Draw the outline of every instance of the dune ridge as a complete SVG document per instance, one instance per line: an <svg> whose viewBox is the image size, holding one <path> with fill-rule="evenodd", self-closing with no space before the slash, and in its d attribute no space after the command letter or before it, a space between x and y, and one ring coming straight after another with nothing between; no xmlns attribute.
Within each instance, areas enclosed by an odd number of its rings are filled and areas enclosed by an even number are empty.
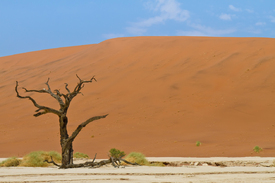
<svg viewBox="0 0 275 183"><path fill-rule="evenodd" d="M108 113L108 118L89 124L74 141L74 149L92 156L97 152L99 158L106 158L108 150L114 147L127 152L138 151L152 157L174 157L249 156L273 156L275 152L275 55L274 50L275 40L270 38L173 37L132 37L106 40L98 44L52 49L0 57L0 73L1 79L0 92L1 96L0 105L0 132L1 136L0 145L0 157L21 156L31 151L38 150L55 150L60 151L58 121L56 116L49 114L36 118L32 116L35 109L29 101L16 98L14 89L16 80L20 81L18 86L30 89L41 89L46 87L44 83L50 78L51 89L60 89L65 92L64 83L69 83L69 88L73 88L78 80L75 75L77 74L83 79L90 79L94 74L98 81L85 85L82 92L84 96L80 95L74 99L68 112L70 133L76 128L78 124L93 116ZM51 97L41 94L33 94L38 103L58 108L58 105ZM264 149L261 153L255 153L252 148L257 145ZM203 144L196 148L195 141L199 141ZM19 90L22 95L25 91Z"/></svg>

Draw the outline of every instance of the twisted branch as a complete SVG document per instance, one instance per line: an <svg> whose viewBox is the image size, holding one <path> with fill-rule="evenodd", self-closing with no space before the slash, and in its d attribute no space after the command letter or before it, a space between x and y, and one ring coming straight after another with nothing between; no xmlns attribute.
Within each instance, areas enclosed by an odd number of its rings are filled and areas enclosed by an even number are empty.
<svg viewBox="0 0 275 183"><path fill-rule="evenodd" d="M58 111L54 109L44 106L39 105L32 97L28 96L21 96L18 91L18 81L16 81L15 91L16 91L18 99L19 98L26 99L26 98L32 101L33 105L38 108L35 112L37 112L39 113L34 114L35 117L37 117L44 114L49 113L53 113L57 115L61 115L60 111ZM27 90L26 88L22 88L27 92L35 92L44 93L46 92L47 94L47 91L43 90ZM42 110L44 111L42 112L38 112L38 111Z"/></svg>
<svg viewBox="0 0 275 183"><path fill-rule="evenodd" d="M96 154L92 162L88 161L84 163L78 164L70 164L63 166L61 166L55 163L53 160L51 161L45 160L45 162L49 163L53 163L54 165L59 167L60 168L76 168L85 167L96 168L100 168L100 167L111 163L112 164L114 168L118 168L122 165L120 161L126 162L124 163L132 165L136 165L141 166L137 163L132 163L128 161L121 158L108 157L110 158L106 160L102 160L99 162L95 162ZM52 160L52 156L51 158Z"/></svg>
<svg viewBox="0 0 275 183"><path fill-rule="evenodd" d="M84 83L91 83L94 79L94 81L98 81L94 78L96 77L94 76L89 80L82 80L76 73L76 75L79 80L79 82L74 89L74 91L73 92L69 92L68 87L67 89L68 84L65 85L66 90L70 93L67 94L68 96L70 102L77 94L81 93L80 90L84 87Z"/></svg>
<svg viewBox="0 0 275 183"><path fill-rule="evenodd" d="M65 88L68 92L69 95L71 93L69 89L68 90L68 85L69 84L65 83Z"/></svg>
<svg viewBox="0 0 275 183"><path fill-rule="evenodd" d="M98 120L102 118L104 118L109 115L108 114L101 116L97 116L90 118L84 122L80 124L72 134L67 140L62 149L66 149L66 147L70 145L82 129L83 128L90 123L96 120Z"/></svg>
<svg viewBox="0 0 275 183"><path fill-rule="evenodd" d="M61 166L54 162L53 158L52 157L51 155L51 161L45 160L43 161L49 163L53 163L55 166L60 167L61 167Z"/></svg>

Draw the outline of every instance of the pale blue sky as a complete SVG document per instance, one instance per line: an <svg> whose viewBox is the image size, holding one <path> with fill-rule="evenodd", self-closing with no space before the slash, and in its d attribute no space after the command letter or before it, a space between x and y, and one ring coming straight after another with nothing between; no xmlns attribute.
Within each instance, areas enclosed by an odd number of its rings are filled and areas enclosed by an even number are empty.
<svg viewBox="0 0 275 183"><path fill-rule="evenodd" d="M107 39L118 37L149 36L204 36L227 37L264 37L275 38L275 0L0 0L0 57L3 56L26 52L44 49L98 43Z"/></svg>

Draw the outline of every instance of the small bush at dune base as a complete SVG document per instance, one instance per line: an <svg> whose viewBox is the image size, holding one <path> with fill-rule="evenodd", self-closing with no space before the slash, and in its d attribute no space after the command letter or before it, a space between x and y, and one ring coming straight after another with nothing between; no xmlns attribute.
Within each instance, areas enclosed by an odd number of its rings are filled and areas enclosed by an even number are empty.
<svg viewBox="0 0 275 183"><path fill-rule="evenodd" d="M111 148L109 152L111 157L116 158L120 158L125 156L125 155L124 151L121 151L117 149L113 148L112 149Z"/></svg>
<svg viewBox="0 0 275 183"><path fill-rule="evenodd" d="M22 160L19 159L15 157L10 157L12 158L9 158L5 160L0 163L0 167L14 167L18 166L21 162Z"/></svg>
<svg viewBox="0 0 275 183"><path fill-rule="evenodd" d="M73 157L76 158L88 158L90 157L86 154L78 152L74 153Z"/></svg>
<svg viewBox="0 0 275 183"><path fill-rule="evenodd" d="M61 155L58 153L54 151L47 152L43 151L34 151L24 156L22 161L20 165L20 166L29 167L46 167L52 165L44 161L46 160L51 161L51 156L56 163L60 163L61 161Z"/></svg>
<svg viewBox="0 0 275 183"><path fill-rule="evenodd" d="M200 146L201 144L200 140L199 142L198 140L196 143L196 146Z"/></svg>
<svg viewBox="0 0 275 183"><path fill-rule="evenodd" d="M126 160L132 163L138 163L140 165L148 165L150 164L146 158L144 154L136 152L132 152L128 154L125 159Z"/></svg>
<svg viewBox="0 0 275 183"><path fill-rule="evenodd" d="M261 149L263 148L258 147L260 146L256 146L252 149L257 153L258 153L263 150Z"/></svg>

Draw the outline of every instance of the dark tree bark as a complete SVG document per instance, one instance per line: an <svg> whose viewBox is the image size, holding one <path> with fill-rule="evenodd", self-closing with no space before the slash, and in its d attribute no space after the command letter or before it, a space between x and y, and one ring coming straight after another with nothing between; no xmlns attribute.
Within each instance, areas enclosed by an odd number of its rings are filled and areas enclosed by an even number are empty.
<svg viewBox="0 0 275 183"><path fill-rule="evenodd" d="M45 84L47 85L47 89L39 90L29 90L23 87L26 93L27 92L45 93L50 95L57 100L60 106L59 110L44 106L38 104L32 97L28 96L21 96L18 91L18 82L16 81L15 91L16 91L18 97L24 99L29 99L37 109L34 115L36 117L49 113L53 113L59 117L60 135L60 143L62 150L62 164L58 167L63 168L67 168L74 167L73 160L73 148L72 144L74 140L79 133L85 126L94 121L103 118L105 118L108 114L100 116L96 116L91 118L80 124L72 134L71 136L68 135L67 126L68 123L67 112L71 102L74 97L81 93L81 89L84 87L84 83L90 83L97 80L93 77L89 80L82 80L76 75L79 80L79 82L71 93L69 89L67 83L65 83L65 88L67 92L66 94L62 93L58 90L52 91L49 84L49 78Z"/></svg>

